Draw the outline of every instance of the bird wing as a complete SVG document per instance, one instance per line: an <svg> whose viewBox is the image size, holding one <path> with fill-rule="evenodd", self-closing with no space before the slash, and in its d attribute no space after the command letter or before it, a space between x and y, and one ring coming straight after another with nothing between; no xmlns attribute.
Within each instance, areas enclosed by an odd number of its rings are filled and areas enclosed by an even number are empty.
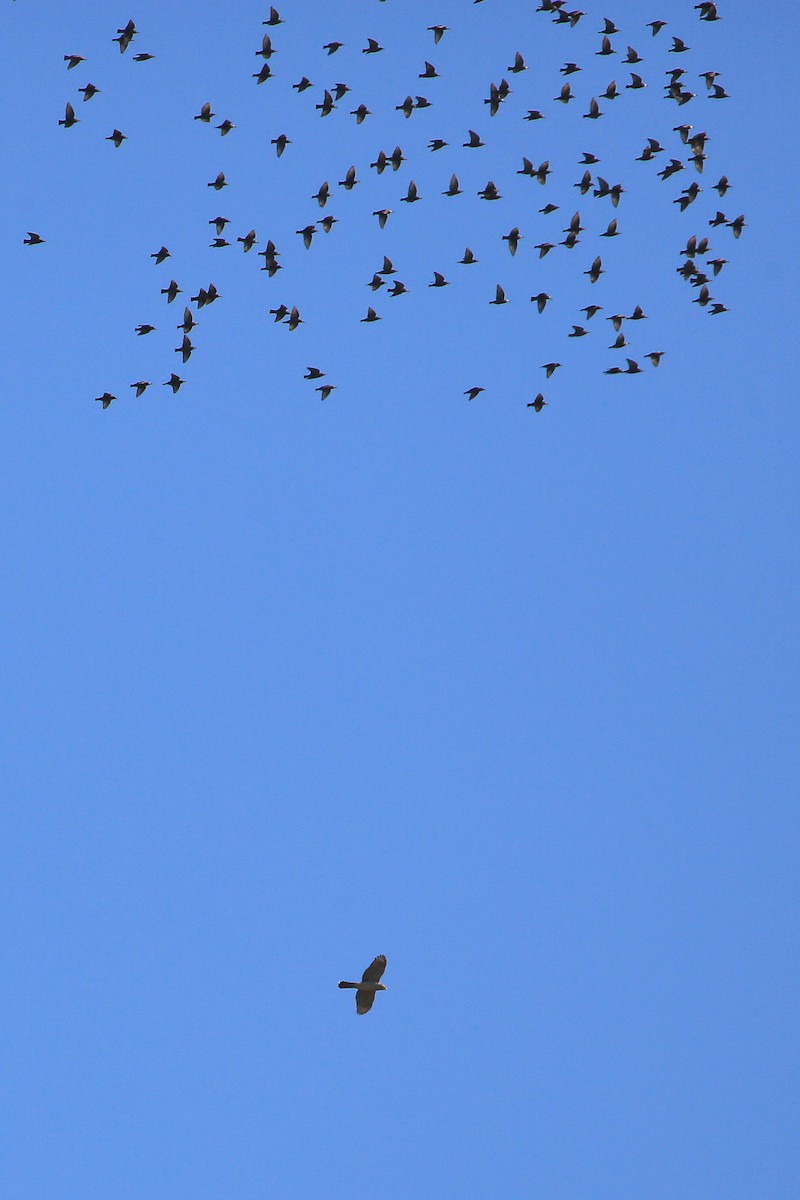
<svg viewBox="0 0 800 1200"><path fill-rule="evenodd" d="M358 990L356 993L356 1009L358 1015L362 1015L368 1012L373 1005L376 993L373 991L366 991Z"/></svg>
<svg viewBox="0 0 800 1200"><path fill-rule="evenodd" d="M362 978L362 982L377 982L381 979L387 964L387 958L383 955L378 955L367 968L364 972ZM370 998L367 1008L371 1006L372 999Z"/></svg>

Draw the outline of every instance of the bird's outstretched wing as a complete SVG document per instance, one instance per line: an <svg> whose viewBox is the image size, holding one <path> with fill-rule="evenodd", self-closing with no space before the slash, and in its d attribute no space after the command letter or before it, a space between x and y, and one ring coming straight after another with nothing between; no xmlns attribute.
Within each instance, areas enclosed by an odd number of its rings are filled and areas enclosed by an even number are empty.
<svg viewBox="0 0 800 1200"><path fill-rule="evenodd" d="M387 961L385 955L378 955L364 972L362 978L362 982L378 982L381 978L387 965ZM374 997L374 993L359 992L357 996L358 1012L365 1011L371 1006ZM362 1003L366 1003L366 1009L361 1007ZM368 998L363 1000L362 997Z"/></svg>
<svg viewBox="0 0 800 1200"><path fill-rule="evenodd" d="M362 1015L368 1012L373 1005L376 993L373 991L366 991L358 990L356 993L356 1009L358 1015Z"/></svg>

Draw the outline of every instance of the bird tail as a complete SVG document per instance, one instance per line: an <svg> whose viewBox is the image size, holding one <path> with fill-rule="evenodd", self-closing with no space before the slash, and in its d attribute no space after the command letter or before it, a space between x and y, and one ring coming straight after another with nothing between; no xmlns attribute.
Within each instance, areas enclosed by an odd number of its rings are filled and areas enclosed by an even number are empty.
<svg viewBox="0 0 800 1200"><path fill-rule="evenodd" d="M354 988L356 989L360 987L360 984L352 982L342 981L338 985L339 988Z"/></svg>

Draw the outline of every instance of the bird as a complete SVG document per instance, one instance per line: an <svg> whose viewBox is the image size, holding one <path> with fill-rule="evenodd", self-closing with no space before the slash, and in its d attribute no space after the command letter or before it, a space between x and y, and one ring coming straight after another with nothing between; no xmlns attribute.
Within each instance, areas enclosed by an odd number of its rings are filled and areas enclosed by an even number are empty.
<svg viewBox="0 0 800 1200"><path fill-rule="evenodd" d="M474 400L479 394L485 391L485 387L472 387L466 390L465 390L463 394L468 397L470 401Z"/></svg>
<svg viewBox="0 0 800 1200"><path fill-rule="evenodd" d="M616 53L611 43L610 39L607 35L602 38L601 49L596 52L596 55L601 56L608 56Z"/></svg>
<svg viewBox="0 0 800 1200"><path fill-rule="evenodd" d="M538 110L532 109L531 108L523 119L529 121L544 119L543 114Z"/></svg>
<svg viewBox="0 0 800 1200"><path fill-rule="evenodd" d="M75 115L74 109L71 103L67 101L65 111L65 115L64 119L58 121L59 126L63 126L66 128L71 128L75 123L79 123L79 119Z"/></svg>
<svg viewBox="0 0 800 1200"><path fill-rule="evenodd" d="M256 79L258 85L260 85L267 81L272 76L272 71L268 63L266 61L261 67L258 72L253 73L252 77Z"/></svg>
<svg viewBox="0 0 800 1200"><path fill-rule="evenodd" d="M733 234L736 239L740 238L742 231L746 224L745 218L742 213L733 220L726 223L732 230Z"/></svg>
<svg viewBox="0 0 800 1200"><path fill-rule="evenodd" d="M391 288L387 293L387 295L394 298L408 292L406 285L399 280L395 280Z"/></svg>
<svg viewBox="0 0 800 1200"><path fill-rule="evenodd" d="M603 272L601 256L597 256L594 260L589 270L585 271L584 274L588 275L591 283L595 283Z"/></svg>
<svg viewBox="0 0 800 1200"><path fill-rule="evenodd" d="M176 374L172 373L169 379L164 382L163 386L171 386L174 395L177 393L181 386L185 381Z"/></svg>
<svg viewBox="0 0 800 1200"><path fill-rule="evenodd" d="M391 164L394 171L397 171L400 167L405 158L400 147L396 146L390 156L388 156L387 161Z"/></svg>
<svg viewBox="0 0 800 1200"><path fill-rule="evenodd" d="M83 94L84 103L89 100L101 90L89 82L85 87L79 88L78 92Z"/></svg>
<svg viewBox="0 0 800 1200"><path fill-rule="evenodd" d="M508 234L502 236L502 240L507 240L509 250L512 256L516 255L519 240L522 238L518 227L513 227Z"/></svg>
<svg viewBox="0 0 800 1200"><path fill-rule="evenodd" d="M150 381L138 381L129 385L131 388L135 389L135 397L139 398L150 385Z"/></svg>
<svg viewBox="0 0 800 1200"><path fill-rule="evenodd" d="M302 229L295 231L298 235L302 236L305 248L309 250L312 244L313 236L317 231L315 225L310 224Z"/></svg>
<svg viewBox="0 0 800 1200"><path fill-rule="evenodd" d="M620 97L619 96L616 81L611 81L607 86L605 91L600 95L605 99L612 101Z"/></svg>
<svg viewBox="0 0 800 1200"><path fill-rule="evenodd" d="M337 223L337 218L331 215L327 215L320 219L320 225L325 233L329 233L334 223Z"/></svg>
<svg viewBox="0 0 800 1200"><path fill-rule="evenodd" d="M542 364L542 369L546 370L546 378L549 379L553 374L561 365L559 362L549 362L545 364Z"/></svg>
<svg viewBox="0 0 800 1200"><path fill-rule="evenodd" d="M293 306L289 314L289 318L287 322L288 329L291 331L297 330L296 329L300 323L304 323L301 318L297 307Z"/></svg>
<svg viewBox="0 0 800 1200"><path fill-rule="evenodd" d="M360 318L362 323L370 323L382 319L370 305L367 310L367 314L364 318Z"/></svg>
<svg viewBox="0 0 800 1200"><path fill-rule="evenodd" d="M477 195L481 198L488 201L493 200L497 200L501 198L496 186L493 181L489 180L484 189L478 191Z"/></svg>
<svg viewBox="0 0 800 1200"><path fill-rule="evenodd" d="M690 49L684 41L677 37L673 36L673 44L668 53L681 53L686 52Z"/></svg>
<svg viewBox="0 0 800 1200"><path fill-rule="evenodd" d="M584 118L593 119L597 119L603 115L600 109L596 98L592 97L589 106L589 111L583 115Z"/></svg>
<svg viewBox="0 0 800 1200"><path fill-rule="evenodd" d="M628 345L628 343L625 337L624 333L620 332L613 343L607 348L612 349L621 349Z"/></svg>
<svg viewBox="0 0 800 1200"><path fill-rule="evenodd" d="M29 231L26 238L23 240L23 244L29 246L45 244L45 241L37 232Z"/></svg>
<svg viewBox="0 0 800 1200"><path fill-rule="evenodd" d="M355 166L350 166L347 171L344 179L337 184L344 187L348 191L353 189L358 182L356 175L356 170Z"/></svg>
<svg viewBox="0 0 800 1200"><path fill-rule="evenodd" d="M105 140L111 140L114 144L115 148L119 148L124 140L127 140L126 136L122 132L115 128L112 132Z"/></svg>
<svg viewBox="0 0 800 1200"><path fill-rule="evenodd" d="M80 63L85 61L85 56L65 54L62 59L68 64L67 68L68 70L73 69L79 65Z"/></svg>
<svg viewBox="0 0 800 1200"><path fill-rule="evenodd" d="M101 402L103 409L107 409L112 402L112 401L116 399L116 396L106 391L103 395L95 398L96 402Z"/></svg>
<svg viewBox="0 0 800 1200"><path fill-rule="evenodd" d="M324 44L322 48L327 51L329 57L330 56L337 52L344 44L337 41L331 41L331 42Z"/></svg>
<svg viewBox="0 0 800 1200"><path fill-rule="evenodd" d="M439 24L428 27L428 30L434 34L434 40L435 44L438 44L444 34L448 29L447 25Z"/></svg>
<svg viewBox="0 0 800 1200"><path fill-rule="evenodd" d="M166 259L171 256L169 250L164 245L156 252L149 256L155 260L156 265L158 265Z"/></svg>
<svg viewBox="0 0 800 1200"><path fill-rule="evenodd" d="M664 352L662 350L657 352L651 352L643 356L649 359L654 367L658 367L663 356Z"/></svg>
<svg viewBox="0 0 800 1200"><path fill-rule="evenodd" d="M208 187L211 187L218 191L227 186L228 186L224 172L220 172L215 179L207 184Z"/></svg>
<svg viewBox="0 0 800 1200"><path fill-rule="evenodd" d="M419 200L420 198L417 191L417 186L414 180L411 180L408 185L407 194L400 198L401 202L413 203Z"/></svg>
<svg viewBox="0 0 800 1200"><path fill-rule="evenodd" d="M586 314L587 320L593 318L597 312L602 310L602 306L595 304L591 304L579 310Z"/></svg>
<svg viewBox="0 0 800 1200"><path fill-rule="evenodd" d="M428 149L434 152L446 147L449 144L445 141L437 138L438 139L432 139L428 144Z"/></svg>
<svg viewBox="0 0 800 1200"><path fill-rule="evenodd" d="M646 319L646 315L643 310L641 306L637 304L634 309L632 313L628 319L633 320L641 320Z"/></svg>
<svg viewBox="0 0 800 1200"><path fill-rule="evenodd" d="M548 403L544 398L542 393L538 393L533 401L528 403L526 407L533 407L536 412L540 412L543 407Z"/></svg>
<svg viewBox="0 0 800 1200"><path fill-rule="evenodd" d="M323 401L327 399L333 390L335 390L336 385L325 384L316 388L315 390L320 393L320 399Z"/></svg>
<svg viewBox="0 0 800 1200"><path fill-rule="evenodd" d="M329 114L335 106L331 92L329 90L325 90L322 103L315 106L316 109L320 111L322 117L329 115Z"/></svg>
<svg viewBox="0 0 800 1200"><path fill-rule="evenodd" d="M572 185L576 188L584 195L592 188L592 177L590 171L587 169L583 174L581 180Z"/></svg>
<svg viewBox="0 0 800 1200"><path fill-rule="evenodd" d="M616 218L609 222L606 230L599 235L603 237L611 237L618 236L618 223Z"/></svg>
<svg viewBox="0 0 800 1200"><path fill-rule="evenodd" d="M272 45L270 34L266 33L263 36L261 49L255 52L256 56L262 57L265 59L269 59L274 52Z"/></svg>
<svg viewBox="0 0 800 1200"><path fill-rule="evenodd" d="M539 250L539 259L544 258L554 247L554 243L544 242L543 243L535 244L534 248Z"/></svg>
<svg viewBox="0 0 800 1200"><path fill-rule="evenodd" d="M271 139L271 144L276 145L276 153L278 158L281 157L287 145L292 143L286 134L281 134L276 138Z"/></svg>
<svg viewBox="0 0 800 1200"><path fill-rule="evenodd" d="M138 53L133 56L133 62L140 63L152 60L155 56L150 53L142 52L144 53Z"/></svg>
<svg viewBox="0 0 800 1200"><path fill-rule="evenodd" d="M452 174L448 188L441 194L452 197L463 193L461 188L460 190L457 174Z"/></svg>
<svg viewBox="0 0 800 1200"><path fill-rule="evenodd" d="M464 256L459 260L460 264L466 265L470 265L478 262L470 248L466 246Z"/></svg>
<svg viewBox="0 0 800 1200"><path fill-rule="evenodd" d="M408 95L401 104L395 106L395 110L403 112L406 119L410 118L414 109L414 101L412 96Z"/></svg>
<svg viewBox="0 0 800 1200"><path fill-rule="evenodd" d="M283 21L280 17L277 9L271 5L269 18L262 23L266 25L273 26L283 23Z"/></svg>
<svg viewBox="0 0 800 1200"><path fill-rule="evenodd" d="M307 373L304 377L304 379L313 380L324 378L324 373L320 371L317 367L311 366L307 366Z"/></svg>
<svg viewBox="0 0 800 1200"><path fill-rule="evenodd" d="M246 253L250 251L256 240L256 233L255 229L251 229L244 237L238 237L237 242L242 243L244 252Z"/></svg>
<svg viewBox="0 0 800 1200"><path fill-rule="evenodd" d="M136 33L135 25L133 20L129 20L126 26L122 29L116 30L120 36L113 38L112 41L117 42L121 53L125 52Z"/></svg>
<svg viewBox="0 0 800 1200"><path fill-rule="evenodd" d="M639 74L631 72L631 82L625 85L627 90L640 90L646 87L647 85Z"/></svg>
<svg viewBox="0 0 800 1200"><path fill-rule="evenodd" d="M379 274L386 275L395 274L396 270L393 265L392 261L389 257L384 255L382 268L379 272Z"/></svg>
<svg viewBox="0 0 800 1200"><path fill-rule="evenodd" d="M626 370L622 373L631 374L642 373L642 369L635 360L628 358L626 360L628 365Z"/></svg>
<svg viewBox="0 0 800 1200"><path fill-rule="evenodd" d="M563 85L558 96L553 100L566 104L570 102L574 97L572 95L570 82L566 81Z"/></svg>
<svg viewBox="0 0 800 1200"><path fill-rule="evenodd" d="M350 115L356 117L356 123L359 124L363 123L367 116L372 115L370 110L362 102L356 109L351 111Z"/></svg>
<svg viewBox="0 0 800 1200"><path fill-rule="evenodd" d="M189 333L193 327L197 324L189 307L187 305L184 310L184 314L183 319L177 326L178 329L182 329L185 333Z"/></svg>
<svg viewBox="0 0 800 1200"><path fill-rule="evenodd" d="M381 228L384 228L388 219L392 212L390 209L385 208L383 209L374 211L372 215L377 217Z"/></svg>
<svg viewBox="0 0 800 1200"><path fill-rule="evenodd" d="M144 336L149 333L155 330L156 327L148 324L141 324L135 327L135 333L139 336Z"/></svg>
<svg viewBox="0 0 800 1200"><path fill-rule="evenodd" d="M515 54L514 63L506 69L510 72L518 73L528 69L524 61L523 55L518 50Z"/></svg>
<svg viewBox="0 0 800 1200"><path fill-rule="evenodd" d="M552 172L549 165L549 160L544 160L540 165L535 173L535 177L541 185L545 185L548 177Z"/></svg>
<svg viewBox="0 0 800 1200"><path fill-rule="evenodd" d="M440 272L434 270L434 281L427 286L432 287L440 287L447 286L448 282Z"/></svg>
<svg viewBox="0 0 800 1200"><path fill-rule="evenodd" d="M362 49L362 53L369 54L377 53L383 50L383 47L373 38L369 37L367 40L368 43L366 47Z"/></svg>
<svg viewBox="0 0 800 1200"><path fill-rule="evenodd" d="M167 288L161 289L161 294L166 295L168 303L172 303L178 294L180 294L182 290L174 279L172 279Z"/></svg>
<svg viewBox="0 0 800 1200"><path fill-rule="evenodd" d="M662 20L654 20L656 21L649 22L647 26L651 28L652 32L652 36L655 37L659 32L667 24L668 23Z"/></svg>
<svg viewBox="0 0 800 1200"><path fill-rule="evenodd" d="M542 313L545 309L547 302L553 298L545 292L541 292L531 297L531 302L535 302L537 304L538 312Z"/></svg>
<svg viewBox="0 0 800 1200"><path fill-rule="evenodd" d="M299 82L292 85L292 88L298 92L298 94L308 89L313 86L310 80L304 75Z"/></svg>
<svg viewBox="0 0 800 1200"><path fill-rule="evenodd" d="M212 219L207 223L214 225L218 236L223 234L225 226L230 223L228 218L219 216Z"/></svg>
<svg viewBox="0 0 800 1200"><path fill-rule="evenodd" d="M587 335L588 331L582 326L573 324L571 333L567 335L570 338L579 338Z"/></svg>
<svg viewBox="0 0 800 1200"><path fill-rule="evenodd" d="M463 143L463 147L468 148L479 148L485 145L485 144L474 130L468 130L469 138L467 142Z"/></svg>
<svg viewBox="0 0 800 1200"><path fill-rule="evenodd" d="M426 60L424 66L424 71L418 74L418 78L424 79L433 78L438 78L439 74L431 63Z"/></svg>
<svg viewBox="0 0 800 1200"><path fill-rule="evenodd" d="M226 136L235 126L233 122L229 119L225 119L217 128L220 132L221 136Z"/></svg>
<svg viewBox="0 0 800 1200"><path fill-rule="evenodd" d="M319 207L324 207L329 197L330 187L328 181L324 181L317 193L311 196L311 199L317 200Z"/></svg>
<svg viewBox="0 0 800 1200"><path fill-rule="evenodd" d="M490 304L501 305L508 303L504 290L500 284L496 284L496 289L495 298L489 302Z"/></svg>
<svg viewBox="0 0 800 1200"><path fill-rule="evenodd" d="M385 285L385 280L377 272L374 273L371 281L367 285L375 292Z"/></svg>
<svg viewBox="0 0 800 1200"><path fill-rule="evenodd" d="M289 308L284 304L282 304L274 309L270 309L269 313L275 317L275 323L279 323L283 321L285 317L289 314Z"/></svg>
<svg viewBox="0 0 800 1200"><path fill-rule="evenodd" d="M200 112L194 115L194 120L199 120L205 123L210 123L211 119L216 115L211 110L210 102L205 102L201 107Z"/></svg>

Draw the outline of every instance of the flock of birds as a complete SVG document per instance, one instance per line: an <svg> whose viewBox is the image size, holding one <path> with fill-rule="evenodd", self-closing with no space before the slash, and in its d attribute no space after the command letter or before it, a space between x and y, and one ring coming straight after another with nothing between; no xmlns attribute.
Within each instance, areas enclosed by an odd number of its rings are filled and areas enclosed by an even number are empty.
<svg viewBox="0 0 800 1200"><path fill-rule="evenodd" d="M726 305L711 295L711 287L728 260L712 251L708 235L692 234L681 251L678 272L696 293L692 301L712 315L726 313ZM674 126L676 156L655 137L649 137L636 162L669 161L657 174L664 181L689 168L702 177L709 135L686 121ZM596 55L604 59L616 55L631 77L621 90L636 92L648 85L637 69L644 59L631 44L622 57L613 40L621 30L606 17L600 30ZM573 184L579 195L608 200L615 214L626 188L593 172L601 159L586 151L580 162L584 174ZM259 86L272 77L273 30L284 23L277 9L271 6L257 55L263 62L253 76ZM605 316L614 331L609 350L620 351L630 346L625 332L647 317L639 303L628 313L619 312ZM394 299L409 291L387 255L367 286ZM540 260L561 245L570 251L579 243L584 227L580 210L574 213L562 231L564 238L535 243ZM696 98L686 83L686 69L679 64L667 70L663 96L680 108ZM566 8L566 0L540 0L535 12L549 15L554 23L574 28L587 14ZM186 365L196 348L191 339L197 319L188 303L177 326L182 338L175 351ZM595 122L622 93L615 80L590 100L583 118ZM338 218L327 214L295 231L309 250L319 232L329 234ZM399 170L406 159L399 145L390 154L381 149L368 167L379 173ZM567 105L575 99L571 79L583 68L568 61L560 68L563 81L553 102ZM326 118L352 89L341 83L325 90L315 108ZM297 306L282 303L269 310L275 321L294 331L304 323ZM604 306L589 301L567 337L574 340L588 336L590 324ZM484 102L493 118L512 90L506 78L491 84ZM517 173L546 186L551 169L549 160L536 164L525 156ZM697 76L710 100L729 99L717 71L707 70ZM322 401L337 388L318 367L308 366L304 379L314 382ZM211 218L213 250L232 247L225 230L231 221L220 215ZM708 223L712 228L727 227L737 240L746 224L743 214L730 219L720 210ZM270 279L282 269L276 244L271 239L259 253ZM431 101L421 95L409 95L394 108L409 120L417 110L431 107ZM689 209L703 189L696 178L673 199L682 213ZM132 19L112 38L124 55L139 33ZM220 296L212 282L190 297L197 310L213 304ZM626 366L612 365L604 370L606 375L636 375L644 370L637 359L625 358ZM593 286L605 272L602 254L597 254L583 273ZM703 0L694 6L703 22L719 21L716 3ZM524 236L517 225L502 236L509 253L514 257ZM490 178L477 196L487 203L503 198L498 185ZM353 164L336 184L347 192L358 186L358 172ZM485 144L478 132L469 128L461 148L478 152ZM690 48L682 38L674 35L668 51L679 63ZM60 125L67 131L80 122L73 103L67 102ZM311 198L323 210L331 197L331 184L326 180ZM183 291L174 278L160 291L170 306ZM208 125L216 118L210 102L204 102L193 119ZM400 201L410 206L422 199L412 178ZM453 173L442 195L453 198L463 193L457 173ZM257 243L255 228L235 239L248 254ZM530 297L538 313L543 313L552 296L541 290ZM360 126L372 114L363 102L348 111ZM279 159L291 143L286 133L270 139ZM449 31L445 24L428 26L434 48ZM77 90L86 104L101 91L89 81ZM612 215L602 236L610 241L619 235L618 217ZM516 76L528 69L521 51L506 70ZM185 382L174 370L163 384L176 394ZM222 170L207 185L218 194L229 184ZM372 37L361 50L364 55L382 54L384 48ZM502 284L497 284L491 304L500 306L509 302ZM127 138L115 127L106 139L119 150ZM158 266L172 256L164 244L150 256ZM385 206L372 212L384 229L393 212ZM419 80L438 78L434 63L425 61ZM722 199L731 185L724 174L712 185ZM80 54L63 55L70 72L86 61ZM437 269L428 287L445 288L450 281ZM299 95L314 86L305 75L291 86ZM215 127L224 138L237 126L227 117ZM539 413L548 402L540 391L527 405ZM468 245L458 265L467 267L479 261ZM658 368L664 351L655 349L641 356ZM654 19L646 27L656 39L668 22ZM432 138L427 148L434 155L449 145L442 138ZM361 323L378 322L382 315L370 304ZM32 230L23 241L28 246L44 245L45 239ZM139 398L151 384L142 378L129 385ZM554 360L541 365L548 381L562 364ZM337 54L344 44L334 40L322 46L329 57ZM155 324L141 322L134 331L142 338L155 330ZM95 399L106 409L117 397L107 390ZM532 122L544 119L542 111L530 108L523 119ZM474 385L463 392L471 402L486 389ZM136 63L146 63L155 55L144 51L131 56ZM560 209L549 202L538 211L546 217Z"/></svg>

